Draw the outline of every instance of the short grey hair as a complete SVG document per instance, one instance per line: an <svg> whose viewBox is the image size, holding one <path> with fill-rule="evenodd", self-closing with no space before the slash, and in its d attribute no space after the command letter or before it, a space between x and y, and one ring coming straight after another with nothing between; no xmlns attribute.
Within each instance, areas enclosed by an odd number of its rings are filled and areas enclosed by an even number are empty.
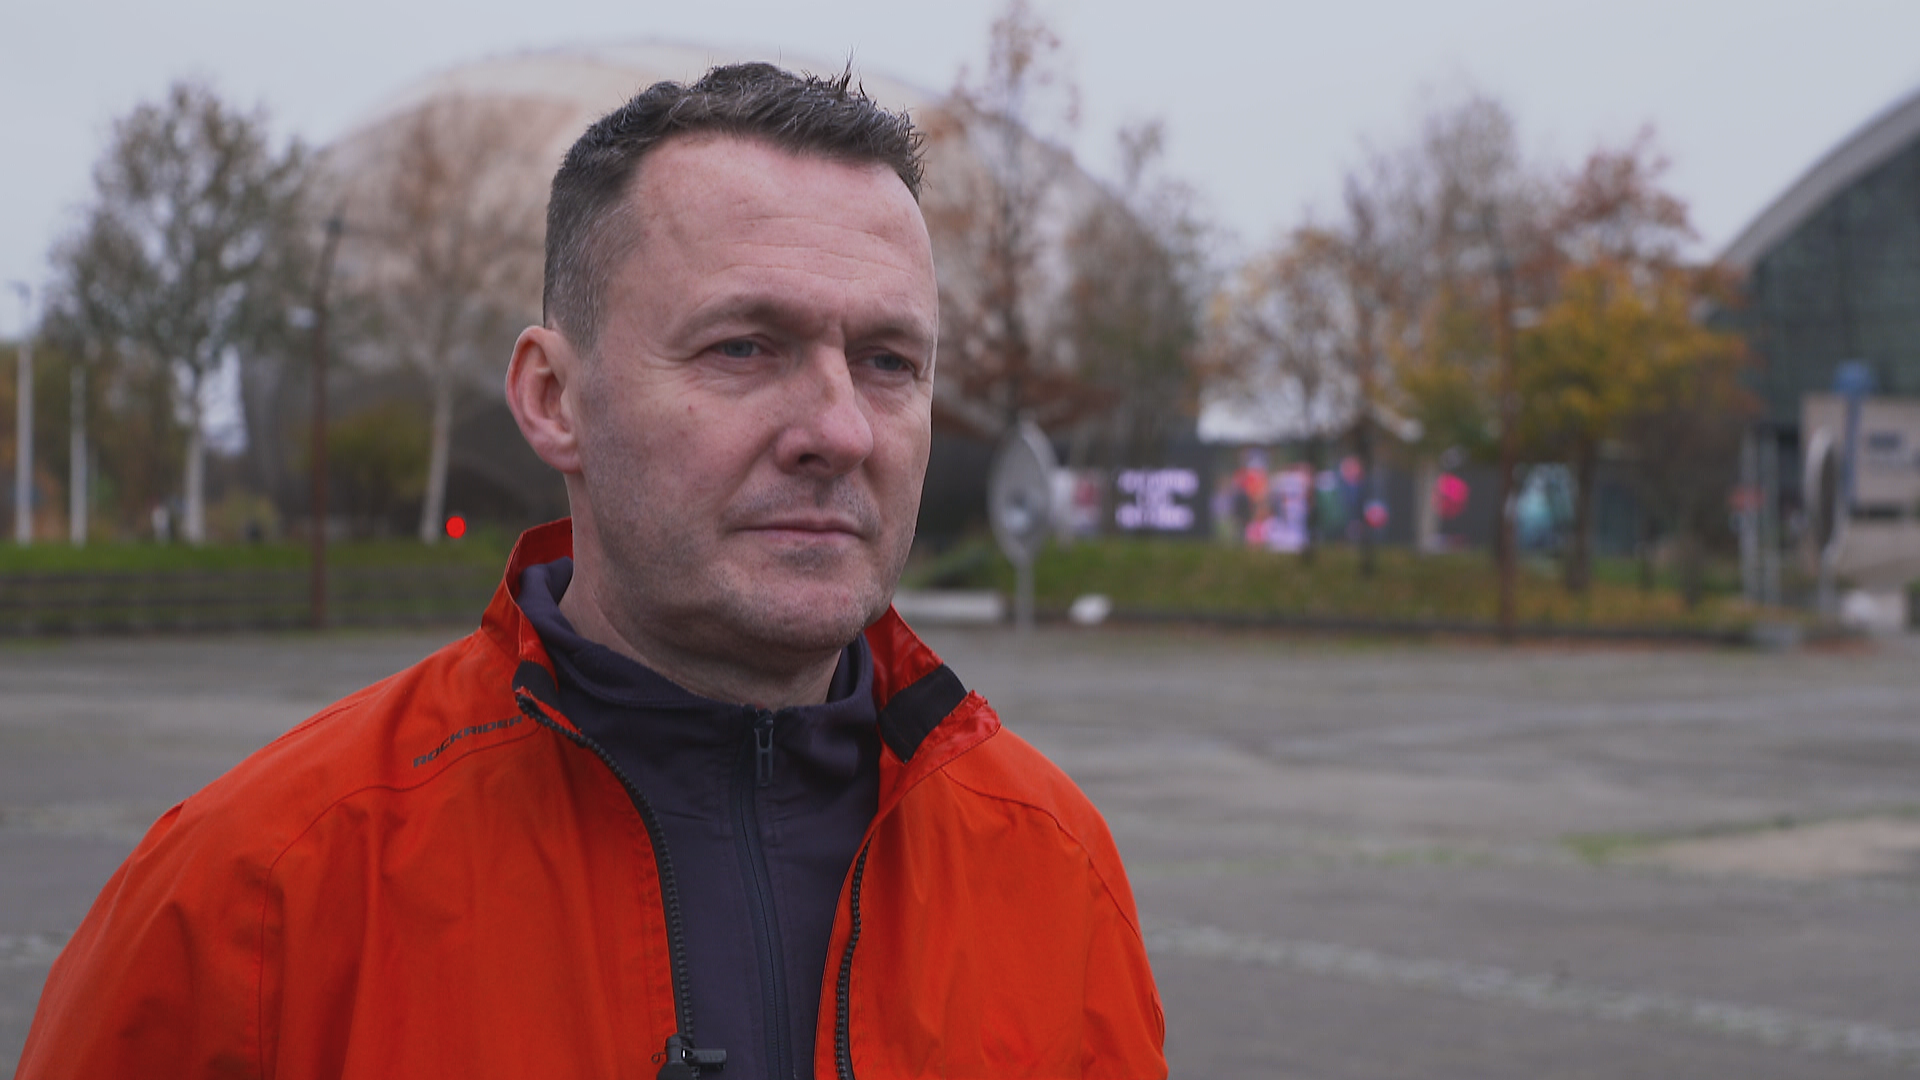
<svg viewBox="0 0 1920 1080"><path fill-rule="evenodd" d="M571 147L553 180L548 208L543 293L543 322L563 333L583 352L592 352L601 328L605 284L638 237L625 212L627 195L642 159L664 141L680 135L710 133L762 141L789 152L858 164L882 164L896 173L917 201L921 191L924 138L905 113L879 107L852 79L851 68L832 78L794 74L765 62L714 67L690 87L671 81L658 82L594 123Z"/></svg>

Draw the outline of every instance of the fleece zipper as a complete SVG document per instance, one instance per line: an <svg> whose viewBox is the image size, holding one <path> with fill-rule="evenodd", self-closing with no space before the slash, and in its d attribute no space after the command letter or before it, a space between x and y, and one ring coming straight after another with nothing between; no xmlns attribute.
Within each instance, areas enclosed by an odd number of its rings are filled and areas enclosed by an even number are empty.
<svg viewBox="0 0 1920 1080"><path fill-rule="evenodd" d="M733 784L735 839L744 874L752 885L748 895L756 955L759 962L766 1028L768 1076L784 1080L796 1077L784 967L784 952L779 931L775 900L759 817L759 791L771 786L773 765L773 733L777 713L764 709L749 709L752 719L751 744L744 755Z"/></svg>

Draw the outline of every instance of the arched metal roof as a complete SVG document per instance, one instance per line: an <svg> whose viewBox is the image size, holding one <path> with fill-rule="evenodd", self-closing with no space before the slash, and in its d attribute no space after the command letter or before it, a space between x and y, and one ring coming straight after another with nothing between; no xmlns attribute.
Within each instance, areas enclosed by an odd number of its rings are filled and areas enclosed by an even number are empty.
<svg viewBox="0 0 1920 1080"><path fill-rule="evenodd" d="M1753 220L1722 253L1721 260L1745 272L1824 205L1857 180L1920 138L1920 88L1915 92L1881 112L1834 148Z"/></svg>
<svg viewBox="0 0 1920 1080"><path fill-rule="evenodd" d="M491 57L450 68L406 87L378 105L338 140L344 142L430 100L449 97L518 99L564 103L579 109L583 124L621 104L644 87L661 80L694 81L716 64L769 59L789 69L821 75L835 74L848 63L794 55L650 41L537 50ZM934 102L936 95L887 76L863 71L854 64L855 78L878 102L893 109L917 109Z"/></svg>

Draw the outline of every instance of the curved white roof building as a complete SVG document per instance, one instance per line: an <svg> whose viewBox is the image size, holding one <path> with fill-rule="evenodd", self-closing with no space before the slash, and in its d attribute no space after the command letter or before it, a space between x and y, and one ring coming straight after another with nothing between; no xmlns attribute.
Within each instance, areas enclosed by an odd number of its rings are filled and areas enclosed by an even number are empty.
<svg viewBox="0 0 1920 1080"><path fill-rule="evenodd" d="M767 59L790 69L820 75L837 74L846 61L744 52L693 45L646 42L530 51L486 58L437 73L404 89L380 105L327 149L330 154L344 152L374 131L431 102L449 99L514 101L562 106L569 114L554 116L550 144L554 167L576 136L594 119L620 105L636 92L661 80L692 82L715 65ZM938 95L886 76L863 70L855 63L856 79L884 106L916 112L935 103Z"/></svg>
<svg viewBox="0 0 1920 1080"><path fill-rule="evenodd" d="M487 58L437 73L396 93L320 151L320 163L329 198L345 208L349 238L340 248L338 271L342 286L375 284L362 293L392 300L413 264L394 245L426 236L417 206L410 218L395 191L429 172L471 178L477 186L453 201L482 209L469 217L501 234L489 250L505 251L510 237L525 262L484 286L520 320L539 317L539 258L550 179L569 146L591 122L658 80L692 82L714 65L758 59L818 75L837 75L847 61L663 43L635 43L533 51ZM909 112L928 136L927 179L923 195L941 281L943 308L974 302L982 292L974 286L979 211L964 212L981 201L980 178L999 174L1009 146L1050 178L1036 228L1040 250L1021 302L1030 326L1044 326L1054 314L1066 279L1063 239L1081 211L1108 196L1063 153L1023 135L1009 141L999 126L957 123L943 95L861 67L854 62L855 79L881 105ZM477 343L461 367L466 387L454 438L450 506L460 506L459 489L490 490L552 513L558 487L528 452L525 461L502 462L501 446L519 444L501 398L500 377L513 336L495 327L466 335ZM369 397L397 393L422 350L408 340L428 319L424 304L404 300L359 361L361 372L388 372L386 384L366 388ZM936 396L936 411L963 429L983 411L952 390L969 361L944 332L941 359L945 392ZM427 167L424 149L438 142L451 168ZM478 260L442 259L447 280ZM429 192L411 193L419 207L433 202ZM378 287L388 273L396 288Z"/></svg>

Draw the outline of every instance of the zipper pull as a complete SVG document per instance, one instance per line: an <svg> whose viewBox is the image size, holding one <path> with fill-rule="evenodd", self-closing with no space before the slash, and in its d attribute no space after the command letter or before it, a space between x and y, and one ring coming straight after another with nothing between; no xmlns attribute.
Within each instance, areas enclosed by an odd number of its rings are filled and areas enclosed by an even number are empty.
<svg viewBox="0 0 1920 1080"><path fill-rule="evenodd" d="M702 1049L696 1048L689 1039L676 1032L667 1039L664 1054L666 1060L657 1074L656 1080L697 1080L709 1070L716 1072L723 1071L727 1055L724 1050Z"/></svg>
<svg viewBox="0 0 1920 1080"><path fill-rule="evenodd" d="M773 732L775 713L768 710L760 710L754 729L756 762L756 785L764 788L771 784L773 776Z"/></svg>

